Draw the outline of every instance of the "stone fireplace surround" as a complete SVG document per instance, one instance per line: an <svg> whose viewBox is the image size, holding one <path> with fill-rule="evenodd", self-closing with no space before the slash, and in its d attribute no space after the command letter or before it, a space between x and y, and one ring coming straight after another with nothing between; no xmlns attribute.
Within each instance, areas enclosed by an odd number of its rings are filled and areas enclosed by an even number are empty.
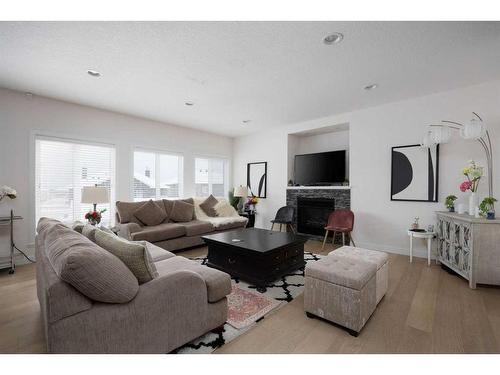
<svg viewBox="0 0 500 375"><path fill-rule="evenodd" d="M326 187L287 187L286 199L287 205L294 207L295 213L293 226L297 231L298 207L298 198L313 198L325 200L333 199L335 202L335 209L350 208L350 187L346 186L330 186ZM319 234L302 233L314 239L322 239L324 234L320 236ZM336 238L336 243L341 243L341 236L339 233Z"/></svg>

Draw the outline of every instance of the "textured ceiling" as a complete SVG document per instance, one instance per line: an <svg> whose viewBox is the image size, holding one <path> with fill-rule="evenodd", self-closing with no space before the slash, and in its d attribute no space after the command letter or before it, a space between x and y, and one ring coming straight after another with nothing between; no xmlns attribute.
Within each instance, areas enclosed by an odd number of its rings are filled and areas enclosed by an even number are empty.
<svg viewBox="0 0 500 375"><path fill-rule="evenodd" d="M243 135L270 127L299 122L374 105L500 78L500 22L72 22L0 22L0 86L161 121L231 136ZM330 47L322 43L322 38L335 30L344 34L344 42ZM95 69L103 73L101 78L92 78L86 73L87 69ZM362 87L373 82L380 84L378 89L366 92ZM186 101L194 102L194 106L185 106ZM247 124L242 124L242 120L252 120Z"/></svg>

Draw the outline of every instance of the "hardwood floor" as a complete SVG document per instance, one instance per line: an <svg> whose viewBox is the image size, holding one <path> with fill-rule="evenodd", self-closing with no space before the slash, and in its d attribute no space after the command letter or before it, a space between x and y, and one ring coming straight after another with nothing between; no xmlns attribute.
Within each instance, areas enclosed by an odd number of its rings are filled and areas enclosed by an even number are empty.
<svg viewBox="0 0 500 375"><path fill-rule="evenodd" d="M473 290L469 289L467 282L456 276L449 274L434 264L428 268L425 261L416 257L411 265L406 256L390 255L389 290L358 337L354 338L343 330L323 321L307 318L304 313L302 296L262 320L253 328L233 341L220 348L216 353L500 353L500 289L483 287ZM45 349L39 306L36 296L35 269L34 265L19 266L15 275L10 275L6 272L0 271L0 353L44 353ZM201 256L207 253L205 247L178 253L187 257ZM321 242L311 241L305 244L308 251L321 253Z"/></svg>

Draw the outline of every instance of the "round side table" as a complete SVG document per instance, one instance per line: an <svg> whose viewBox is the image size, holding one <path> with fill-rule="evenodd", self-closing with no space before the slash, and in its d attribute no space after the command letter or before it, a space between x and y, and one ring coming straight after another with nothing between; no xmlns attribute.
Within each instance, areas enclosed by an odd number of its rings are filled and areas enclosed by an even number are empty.
<svg viewBox="0 0 500 375"><path fill-rule="evenodd" d="M407 233L410 238L410 247L409 249L410 263L412 263L413 251L413 238L420 238L427 239L427 250L428 266L430 266L431 261L430 259L431 255L431 251L432 239L436 236L436 232L417 232L409 230L408 229Z"/></svg>

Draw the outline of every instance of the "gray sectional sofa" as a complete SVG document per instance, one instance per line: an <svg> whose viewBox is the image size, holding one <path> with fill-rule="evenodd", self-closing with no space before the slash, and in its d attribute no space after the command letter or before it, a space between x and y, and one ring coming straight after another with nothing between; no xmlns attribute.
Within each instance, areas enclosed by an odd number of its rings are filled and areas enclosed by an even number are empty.
<svg viewBox="0 0 500 375"><path fill-rule="evenodd" d="M149 262L154 262L157 277L141 284L124 262L83 235L53 219L43 218L38 223L35 247L37 260L36 269L37 289L49 353L167 353L204 334L223 325L227 318L227 296L231 291L231 281L228 274L206 267L145 242Z"/></svg>
<svg viewBox="0 0 500 375"><path fill-rule="evenodd" d="M210 233L242 228L246 226L248 219L235 213L229 216L223 217L219 216L215 217L208 216L199 206L205 199L189 198L180 200L169 200L165 199L152 201L162 210L165 217L163 221L155 225L147 225L134 214L147 202L116 202L116 227L118 235L129 240L145 240L169 251L174 251L191 247L203 245L202 235ZM188 204L183 206L181 214L176 209L179 219L175 218L172 212L175 208L175 203L180 201ZM188 213L191 208L192 214Z"/></svg>

